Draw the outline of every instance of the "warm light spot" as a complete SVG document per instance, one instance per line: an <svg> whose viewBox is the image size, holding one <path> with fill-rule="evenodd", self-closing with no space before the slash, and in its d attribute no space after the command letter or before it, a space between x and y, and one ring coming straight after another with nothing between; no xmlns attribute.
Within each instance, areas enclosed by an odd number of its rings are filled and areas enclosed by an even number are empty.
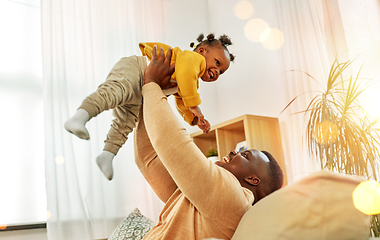
<svg viewBox="0 0 380 240"><path fill-rule="evenodd" d="M51 217L51 213L48 209L47 211L47 219L50 219Z"/></svg>
<svg viewBox="0 0 380 240"><path fill-rule="evenodd" d="M250 2L246 1L239 1L235 6L235 10L234 12L236 17L240 19L247 19L253 14L254 8L253 10L253 6Z"/></svg>
<svg viewBox="0 0 380 240"><path fill-rule="evenodd" d="M361 105L366 107L365 108L367 116L371 118L371 117L378 118L380 117L380 110L379 106L380 98L380 94L378 94L380 89L380 87L375 87L367 90L366 88L366 93L367 99L362 99L361 101ZM380 78L376 80L380 83ZM380 57L380 53L379 51L379 55ZM379 60L379 64L380 66L380 62Z"/></svg>
<svg viewBox="0 0 380 240"><path fill-rule="evenodd" d="M279 30L275 28L271 28L264 31L260 37L260 40L262 44L266 49L271 50L276 50L282 47L282 46L284 42L284 38L283 33Z"/></svg>
<svg viewBox="0 0 380 240"><path fill-rule="evenodd" d="M62 156L57 156L55 159L56 164L63 164L65 162L65 158Z"/></svg>
<svg viewBox="0 0 380 240"><path fill-rule="evenodd" d="M338 129L335 123L334 123L330 121L323 121L319 123L314 127L313 135L315 140L319 143L324 144L331 143L335 141L338 135Z"/></svg>
<svg viewBox="0 0 380 240"><path fill-rule="evenodd" d="M263 42L269 39L267 38L269 37L271 33L271 29L269 28L268 28L261 33L259 39L260 37L260 42Z"/></svg>
<svg viewBox="0 0 380 240"><path fill-rule="evenodd" d="M255 42L265 41L265 38L264 40L262 36L261 40L260 38L262 35L265 36L266 30L270 28L269 27L268 23L261 19L257 18L256 18L248 21L244 28L244 33L245 35L250 41Z"/></svg>
<svg viewBox="0 0 380 240"><path fill-rule="evenodd" d="M0 230L5 230L7 227L7 225L3 224L5 225L0 225Z"/></svg>
<svg viewBox="0 0 380 240"><path fill-rule="evenodd" d="M353 201L356 208L365 214L370 215L380 214L380 183L376 181L372 180L370 181L365 181L359 184L356 188L353 193Z"/></svg>
<svg viewBox="0 0 380 240"><path fill-rule="evenodd" d="M380 109L379 105L380 99L380 77L378 73L380 64L380 40L374 41L370 44L362 42L357 45L363 44L368 47L367 51L360 54L360 56L363 56L364 62L363 69L366 71L362 72L365 74L364 77L362 73L360 73L363 78L368 76L368 79L371 79L370 82L374 82L367 88L365 88L364 95L360 100L360 105L364 107L364 108L368 113L369 118L380 118ZM358 71L362 64L356 64L356 68L355 72L359 72Z"/></svg>

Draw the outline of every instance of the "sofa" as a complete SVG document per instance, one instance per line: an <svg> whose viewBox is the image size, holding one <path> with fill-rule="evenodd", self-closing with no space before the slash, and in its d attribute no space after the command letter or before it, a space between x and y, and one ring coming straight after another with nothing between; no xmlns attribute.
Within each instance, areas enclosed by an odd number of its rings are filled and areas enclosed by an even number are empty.
<svg viewBox="0 0 380 240"><path fill-rule="evenodd" d="M354 206L353 197L353 193L356 187L365 179L358 177L347 176L323 170L312 174L294 183L288 185L275 192L256 203L242 218L231 240L369 240L369 228L370 220L369 216L362 213ZM123 239L121 240L136 239L140 239L153 227L154 222L142 215L136 208L127 218L123 220L115 230L109 240Z"/></svg>
<svg viewBox="0 0 380 240"><path fill-rule="evenodd" d="M353 199L353 193L356 187L365 179L357 177L352 177L327 171L319 171L281 189L273 193L257 203L243 216L236 230L232 240L246 240L250 239L281 240L345 240L368 240L369 236L369 228L370 220L369 216L362 213L354 206Z"/></svg>

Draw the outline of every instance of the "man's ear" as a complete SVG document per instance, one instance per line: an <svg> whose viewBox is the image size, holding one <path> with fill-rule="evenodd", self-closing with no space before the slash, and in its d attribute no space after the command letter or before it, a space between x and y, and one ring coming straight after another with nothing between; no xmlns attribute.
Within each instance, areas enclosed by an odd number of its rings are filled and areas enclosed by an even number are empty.
<svg viewBox="0 0 380 240"><path fill-rule="evenodd" d="M244 179L247 183L253 186L257 186L261 183L261 179L254 175L255 176L251 176Z"/></svg>

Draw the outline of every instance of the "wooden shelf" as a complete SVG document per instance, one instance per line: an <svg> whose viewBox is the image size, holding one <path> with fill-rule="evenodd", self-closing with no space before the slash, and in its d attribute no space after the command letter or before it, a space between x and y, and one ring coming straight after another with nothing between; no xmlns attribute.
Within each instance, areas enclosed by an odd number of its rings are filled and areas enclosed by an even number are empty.
<svg viewBox="0 0 380 240"><path fill-rule="evenodd" d="M270 152L278 162L284 171L284 185L286 185L286 175L283 151L282 146L278 120L277 118L266 117L247 114L213 126L208 134L203 134L201 130L190 135L197 146L205 155L212 148L216 148L219 154L219 159L227 154L232 150L236 148L237 143L244 141L246 141L248 149L264 150Z"/></svg>

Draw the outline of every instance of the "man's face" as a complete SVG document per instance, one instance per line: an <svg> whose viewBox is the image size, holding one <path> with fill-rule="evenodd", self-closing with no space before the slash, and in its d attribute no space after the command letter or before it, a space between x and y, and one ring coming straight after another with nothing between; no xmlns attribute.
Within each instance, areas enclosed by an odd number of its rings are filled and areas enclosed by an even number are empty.
<svg viewBox="0 0 380 240"><path fill-rule="evenodd" d="M242 185L247 182L246 179L252 176L256 176L262 181L269 182L268 171L268 166L269 160L266 155L259 151L254 149L249 149L251 150L246 150L241 152L237 152L233 149L224 159L224 161L218 161L214 164L224 168L233 174L239 181Z"/></svg>

